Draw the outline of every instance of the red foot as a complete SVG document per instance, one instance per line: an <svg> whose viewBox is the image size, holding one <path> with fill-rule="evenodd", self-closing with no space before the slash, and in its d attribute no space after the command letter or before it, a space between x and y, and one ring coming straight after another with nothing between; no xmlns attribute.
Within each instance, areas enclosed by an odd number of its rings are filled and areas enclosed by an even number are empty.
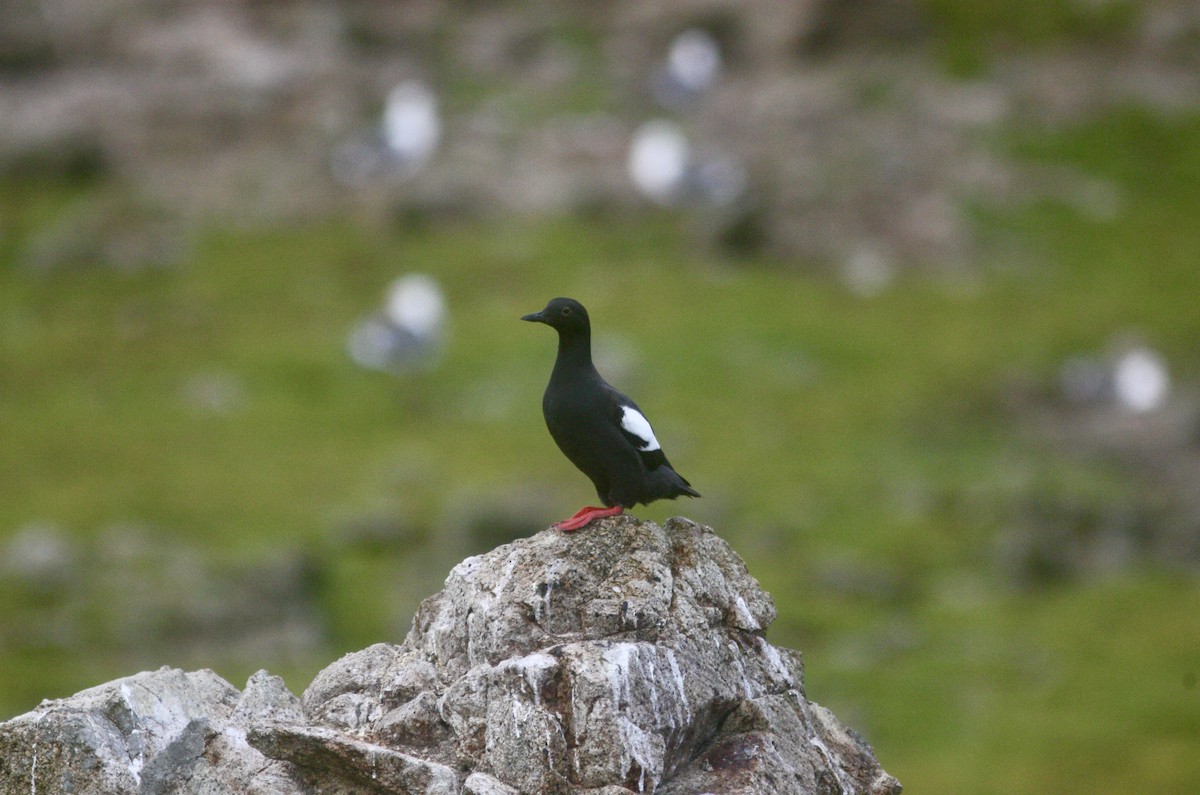
<svg viewBox="0 0 1200 795"><path fill-rule="evenodd" d="M609 508L586 506L569 518L553 525L554 528L564 532L572 532L585 526L595 519L613 516L623 513L624 508L620 505Z"/></svg>

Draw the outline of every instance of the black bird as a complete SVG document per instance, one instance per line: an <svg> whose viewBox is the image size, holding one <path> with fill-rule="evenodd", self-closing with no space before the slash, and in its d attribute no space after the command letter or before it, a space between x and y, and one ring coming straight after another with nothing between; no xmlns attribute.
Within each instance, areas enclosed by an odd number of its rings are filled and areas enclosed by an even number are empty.
<svg viewBox="0 0 1200 795"><path fill-rule="evenodd" d="M639 503L647 504L658 499L673 499L681 495L701 497L686 480L672 469L643 413L633 401L607 383L592 365L589 314L578 301L562 297L552 299L543 310L523 316L522 320L545 323L559 332L557 359L543 397L543 414L551 435L566 457L591 479L605 508L586 506L571 517L553 526L567 533L585 526L596 518L614 516Z"/></svg>

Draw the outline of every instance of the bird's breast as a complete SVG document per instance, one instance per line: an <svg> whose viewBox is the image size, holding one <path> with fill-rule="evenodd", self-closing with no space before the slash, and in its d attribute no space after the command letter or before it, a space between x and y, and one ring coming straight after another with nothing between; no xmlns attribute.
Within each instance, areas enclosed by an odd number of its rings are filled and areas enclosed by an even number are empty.
<svg viewBox="0 0 1200 795"><path fill-rule="evenodd" d="M600 401L589 397L587 389L556 386L552 383L543 396L543 413L548 429L560 448L569 455L589 445L594 445L605 436L606 426L611 424L607 418L605 407Z"/></svg>

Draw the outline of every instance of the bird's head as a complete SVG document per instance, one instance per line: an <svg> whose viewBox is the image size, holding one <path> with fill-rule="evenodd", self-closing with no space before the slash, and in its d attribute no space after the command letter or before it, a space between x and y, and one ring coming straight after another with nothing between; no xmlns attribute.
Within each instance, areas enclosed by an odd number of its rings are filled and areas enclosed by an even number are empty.
<svg viewBox="0 0 1200 795"><path fill-rule="evenodd" d="M561 333L588 331L590 327L588 315L584 307L574 299L558 297L551 300L541 311L525 315L521 319L527 321L544 323L556 329Z"/></svg>

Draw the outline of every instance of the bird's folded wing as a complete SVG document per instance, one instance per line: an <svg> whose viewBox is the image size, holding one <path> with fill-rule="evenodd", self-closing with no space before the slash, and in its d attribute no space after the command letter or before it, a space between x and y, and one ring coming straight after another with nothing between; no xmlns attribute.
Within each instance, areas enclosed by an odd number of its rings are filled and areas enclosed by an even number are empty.
<svg viewBox="0 0 1200 795"><path fill-rule="evenodd" d="M635 446L641 452L659 450L660 446L647 419L635 406L626 404L620 406L621 412L619 423L624 434Z"/></svg>
<svg viewBox="0 0 1200 795"><path fill-rule="evenodd" d="M648 421L635 404L627 398L613 390L617 402L616 407L615 420L623 436L634 446L648 471L652 471L662 466L670 466Z"/></svg>

